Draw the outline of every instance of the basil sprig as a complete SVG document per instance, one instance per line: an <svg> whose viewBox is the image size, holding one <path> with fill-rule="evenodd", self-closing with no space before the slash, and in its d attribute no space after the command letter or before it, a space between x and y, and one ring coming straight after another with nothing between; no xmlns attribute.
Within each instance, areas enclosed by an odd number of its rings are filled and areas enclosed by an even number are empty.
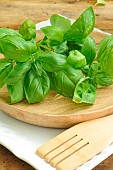
<svg viewBox="0 0 113 170"><path fill-rule="evenodd" d="M103 39L100 43L97 52L97 47L94 39L90 35L94 28L95 22L95 17L94 12L92 7L89 7L78 17L72 25L69 19L57 14L53 14L50 18L51 26L42 27L41 30L45 37L41 40L37 41L38 37L36 37L36 28L32 20L27 19L20 27L19 32L11 29L5 28L0 28L0 51L4 56L4 58L0 59L0 88L6 85L11 99L10 104L16 103L21 101L25 99L30 103L34 103L38 102L43 101L48 94L51 88L57 93L66 97L71 98L73 102L80 103L84 103L93 104L96 98L96 89L100 86L108 86L113 84L113 35L108 36Z"/></svg>

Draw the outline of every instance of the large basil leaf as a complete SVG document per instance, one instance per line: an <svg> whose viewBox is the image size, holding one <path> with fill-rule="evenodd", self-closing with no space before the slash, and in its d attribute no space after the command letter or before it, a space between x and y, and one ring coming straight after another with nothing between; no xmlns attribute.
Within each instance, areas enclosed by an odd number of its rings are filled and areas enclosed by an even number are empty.
<svg viewBox="0 0 113 170"><path fill-rule="evenodd" d="M11 100L10 104L16 103L20 101L24 98L24 91L23 87L24 83L24 77L23 77L17 81L14 85L7 85L7 88L11 98Z"/></svg>
<svg viewBox="0 0 113 170"><path fill-rule="evenodd" d="M102 54L99 59L100 63L100 67L101 71L107 73L107 75L111 78L113 78L113 47L110 47L106 49Z"/></svg>
<svg viewBox="0 0 113 170"><path fill-rule="evenodd" d="M70 20L61 16L57 14L53 14L50 18L51 25L56 26L62 29L63 31L64 32L65 32L70 28L71 24Z"/></svg>
<svg viewBox="0 0 113 170"><path fill-rule="evenodd" d="M64 33L63 32L59 27L55 26L45 26L47 27L42 27L41 30L47 37L48 38L51 40L58 41L58 42L62 42L63 40Z"/></svg>
<svg viewBox="0 0 113 170"><path fill-rule="evenodd" d="M75 88L73 99L74 102L79 103L86 103L93 104L95 100L96 96L96 89L91 83L89 80L91 79L88 78L82 78L77 84Z"/></svg>
<svg viewBox="0 0 113 170"><path fill-rule="evenodd" d="M106 49L112 47L113 45L113 35L109 35L111 36L108 36L102 39L102 40L99 45L98 50L98 59Z"/></svg>
<svg viewBox="0 0 113 170"><path fill-rule="evenodd" d="M40 76L34 73L35 72L31 69L27 75L26 75L24 88L26 97L28 101L28 103L33 103L42 101L48 93L50 89L50 81L48 76L46 72L43 69L42 75Z"/></svg>
<svg viewBox="0 0 113 170"><path fill-rule="evenodd" d="M86 65L86 59L84 55L83 55L78 51L76 50L72 50L74 51L70 51L69 54L68 59L67 57L67 62L75 68L80 68Z"/></svg>
<svg viewBox="0 0 113 170"><path fill-rule="evenodd" d="M3 61L0 61L0 87L1 89L4 84L5 84L5 80L12 69L13 67L12 63L8 63Z"/></svg>
<svg viewBox="0 0 113 170"><path fill-rule="evenodd" d="M36 28L34 23L32 23L34 22L29 19L27 19L20 27L19 32L23 37L25 40L30 40L36 38Z"/></svg>
<svg viewBox="0 0 113 170"><path fill-rule="evenodd" d="M76 40L79 39L83 39L87 37L93 30L95 23L95 17L94 12L92 7L90 7L86 9L80 16L72 25L67 31L64 36L64 39L68 41Z"/></svg>
<svg viewBox="0 0 113 170"><path fill-rule="evenodd" d="M92 63L96 56L96 44L93 38L88 36L85 40L82 47L81 52L86 58L87 65L88 63L90 65Z"/></svg>
<svg viewBox="0 0 113 170"><path fill-rule="evenodd" d="M5 37L3 36L10 35L17 36L21 37L21 34L20 34L16 31L12 29L8 28L0 28L0 38Z"/></svg>
<svg viewBox="0 0 113 170"><path fill-rule="evenodd" d="M22 79L22 78L29 69L30 69L31 65L30 61L28 61L24 63L17 63L17 64L11 71L7 77L5 81L7 83L5 84L11 85L15 84L18 80Z"/></svg>
<svg viewBox="0 0 113 170"><path fill-rule="evenodd" d="M67 57L65 55L59 54L56 53L51 51L52 52L40 52L39 55L39 59L38 59L40 62L44 70L49 71L47 72L52 72L60 70L63 68L64 68L65 65L67 61Z"/></svg>
<svg viewBox="0 0 113 170"><path fill-rule="evenodd" d="M30 42L25 41L23 38L17 36L7 35L0 39L0 47L2 50L5 57L5 58L14 60L18 62L24 62L28 60L28 59L32 57L31 54ZM32 42L31 45L32 46L33 46ZM35 44L34 47L35 48L36 48Z"/></svg>
<svg viewBox="0 0 113 170"><path fill-rule="evenodd" d="M70 65L67 65L64 70L59 70L61 71L54 72L48 75L50 75L51 84L51 88L56 92L66 97L72 98L74 93L75 86L80 79L83 78L83 74L82 74L81 70L72 68Z"/></svg>

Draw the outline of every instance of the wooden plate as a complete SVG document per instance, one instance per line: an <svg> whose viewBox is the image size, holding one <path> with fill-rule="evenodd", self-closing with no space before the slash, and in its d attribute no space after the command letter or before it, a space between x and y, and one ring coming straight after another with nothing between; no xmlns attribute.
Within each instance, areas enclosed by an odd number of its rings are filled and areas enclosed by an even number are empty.
<svg viewBox="0 0 113 170"><path fill-rule="evenodd" d="M74 125L75 124L92 119L93 119L108 115L112 113L113 113L113 86L110 86L106 88L102 88L98 89L97 94L97 98L94 104L93 105L83 104L77 104L71 101L71 99L66 98L56 94L55 92L51 91L44 101L40 103L32 104L29 105L25 100L22 102L16 104L10 105L6 103L9 101L8 91L4 88L0 89L0 109L11 116L19 120L32 124L40 126L48 127L61 128L67 128ZM106 36L105 34L93 32L92 35L95 39L97 43L98 44L102 38Z"/></svg>
<svg viewBox="0 0 113 170"><path fill-rule="evenodd" d="M97 94L97 98L94 104L93 105L83 104L77 104L71 101L71 99L66 98L59 95L52 91L49 94L44 101L39 103L33 104L28 104L25 99L23 102L11 105L7 104L8 100L9 102L9 97L6 89L2 88L0 91L0 109L4 111L4 112L17 119L28 123L40 126L50 127L59 128L66 128L78 123L81 122L88 120L97 118L108 115L112 113L113 113L113 86L108 86L110 87L98 89Z"/></svg>

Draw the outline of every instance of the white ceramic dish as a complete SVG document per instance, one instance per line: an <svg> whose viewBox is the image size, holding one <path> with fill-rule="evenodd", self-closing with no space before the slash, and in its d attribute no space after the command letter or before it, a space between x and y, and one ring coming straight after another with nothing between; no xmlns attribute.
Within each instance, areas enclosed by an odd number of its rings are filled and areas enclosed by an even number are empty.
<svg viewBox="0 0 113 170"><path fill-rule="evenodd" d="M58 134L64 131L64 129L56 129L40 127L24 123L15 119L0 111L0 144L1 144L7 148L15 155L19 158L30 164L32 166L37 170L54 170L54 168L53 168L42 159L35 154L37 148L48 141L50 139L54 137ZM113 144L112 144L106 148L99 154L94 157L94 158L87 162L83 165L76 169L79 170L90 170L112 154L113 154Z"/></svg>
<svg viewBox="0 0 113 170"><path fill-rule="evenodd" d="M60 133L64 131L64 129L56 129L40 127L28 124L17 120L0 111L0 144L1 144L7 148L19 158L30 164L32 166L37 170L45 170L43 169L50 170L54 170L54 168L53 168L42 159L35 154L37 148L48 141L50 139L54 137ZM90 170L112 154L113 154L113 143L106 148L104 150L89 161L87 162L83 165L76 169L79 170ZM50 24L49 20L36 24L36 27L38 31L41 27L42 27ZM95 31L103 33L101 30L97 29L95 29ZM108 35L110 34L108 33L104 33ZM72 20L71 20L72 22L74 21Z"/></svg>

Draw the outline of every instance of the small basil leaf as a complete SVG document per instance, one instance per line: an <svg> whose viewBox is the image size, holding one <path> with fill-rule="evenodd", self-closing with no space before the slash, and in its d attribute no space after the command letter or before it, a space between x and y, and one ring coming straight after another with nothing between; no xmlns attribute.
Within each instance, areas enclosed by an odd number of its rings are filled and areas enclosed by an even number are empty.
<svg viewBox="0 0 113 170"><path fill-rule="evenodd" d="M0 88L2 88L5 83L5 80L13 67L12 63L0 63Z"/></svg>
<svg viewBox="0 0 113 170"><path fill-rule="evenodd" d="M102 39L99 45L98 50L98 59L106 49L112 47L113 45L113 35L109 35L111 36L108 36Z"/></svg>
<svg viewBox="0 0 113 170"><path fill-rule="evenodd" d="M86 58L87 65L88 63L90 65L92 63L96 56L96 44L93 38L88 36L85 40L82 47L81 52Z"/></svg>
<svg viewBox="0 0 113 170"><path fill-rule="evenodd" d="M52 72L60 70L63 68L64 68L65 65L67 61L67 57L65 55L59 54L56 53L51 51L52 52L43 52L39 53L39 59L38 59L40 62L44 70L49 71L47 72Z"/></svg>
<svg viewBox="0 0 113 170"><path fill-rule="evenodd" d="M24 91L23 87L24 83L24 77L20 79L13 85L7 85L7 88L11 98L11 100L10 104L16 103L21 101L24 97Z"/></svg>
<svg viewBox="0 0 113 170"><path fill-rule="evenodd" d="M57 14L53 14L50 18L51 25L56 26L62 29L63 31L64 32L65 32L70 28L71 24L70 20L61 16Z"/></svg>
<svg viewBox="0 0 113 170"><path fill-rule="evenodd" d="M28 74L26 75L24 88L26 97L28 101L28 103L33 103L42 101L48 93L50 89L50 82L49 78L47 74L43 69L43 71L41 76L39 76L36 74L35 74L33 70L30 70Z"/></svg>
<svg viewBox="0 0 113 170"><path fill-rule="evenodd" d="M12 29L8 28L0 28L0 38L1 38L7 35L10 35L22 37L21 34L20 34L16 31Z"/></svg>
<svg viewBox="0 0 113 170"><path fill-rule="evenodd" d="M72 25L67 31L64 36L64 39L68 41L80 39L84 39L85 38L93 31L95 23L95 17L94 12L92 7L90 7L86 9L80 16Z"/></svg>
<svg viewBox="0 0 113 170"><path fill-rule="evenodd" d="M82 45L81 43L77 43L76 41L68 41L67 43L69 50L69 51L76 50L81 51Z"/></svg>
<svg viewBox="0 0 113 170"><path fill-rule="evenodd" d="M48 38L52 40L59 41L57 42L62 42L63 40L64 33L63 32L59 27L55 26L45 26L47 27L42 27L41 30L47 37Z"/></svg>
<svg viewBox="0 0 113 170"><path fill-rule="evenodd" d="M84 55L83 55L78 51L76 50L72 50L74 51L70 51L69 54L68 59L67 57L67 62L75 68L80 68L86 65L86 59Z"/></svg>
<svg viewBox="0 0 113 170"><path fill-rule="evenodd" d="M6 84L11 85L15 84L15 83L21 79L22 79L22 78L29 69L30 69L31 65L30 61L28 61L24 63L17 63L17 64L11 71L7 77L5 81Z"/></svg>
<svg viewBox="0 0 113 170"><path fill-rule="evenodd" d="M102 72L103 73L98 73L95 78L96 83L101 86L108 86L112 84L113 84L113 81L106 73Z"/></svg>
<svg viewBox="0 0 113 170"><path fill-rule="evenodd" d="M30 40L36 38L36 28L34 23L32 23L34 22L29 19L27 19L21 26L19 30L19 32L23 37L25 40Z"/></svg>
<svg viewBox="0 0 113 170"><path fill-rule="evenodd" d="M88 78L84 78L80 80L77 84L75 88L73 99L74 102L79 103L86 103L93 104L95 100L96 96L96 88L91 84L89 80L91 79Z"/></svg>
<svg viewBox="0 0 113 170"><path fill-rule="evenodd" d="M65 54L68 50L67 41L64 42L58 45L54 48L54 52L61 54Z"/></svg>
<svg viewBox="0 0 113 170"><path fill-rule="evenodd" d="M113 47L109 47L111 48L108 48L104 51L99 59L100 63L100 67L101 71L107 73L107 75L111 78L113 78Z"/></svg>
<svg viewBox="0 0 113 170"><path fill-rule="evenodd" d="M30 42L25 41L23 38L17 36L7 35L9 36L4 36L4 37L0 39L0 46L6 59L10 59L14 60L18 62L24 62L28 60L28 59L32 57L31 54ZM32 46L32 43L31 44Z"/></svg>
<svg viewBox="0 0 113 170"><path fill-rule="evenodd" d="M83 78L83 74L81 70L72 68L70 65L67 65L64 70L56 71L58 72L53 72L50 77L51 83L51 88L56 92L66 97L72 98L74 93L75 86L80 79Z"/></svg>
<svg viewBox="0 0 113 170"><path fill-rule="evenodd" d="M41 76L43 72L42 66L41 66L40 62L36 60L32 65L32 69L36 75L37 74L39 76Z"/></svg>

